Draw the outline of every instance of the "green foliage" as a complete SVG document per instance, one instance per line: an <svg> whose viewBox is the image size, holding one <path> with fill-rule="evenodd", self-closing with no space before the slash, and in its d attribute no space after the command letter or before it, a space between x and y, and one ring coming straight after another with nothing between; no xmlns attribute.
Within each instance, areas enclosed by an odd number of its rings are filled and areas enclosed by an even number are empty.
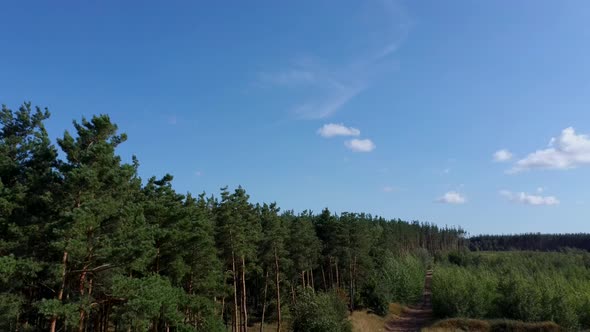
<svg viewBox="0 0 590 332"><path fill-rule="evenodd" d="M436 314L441 317L504 318L526 321L554 321L566 329L575 330L581 327L588 328L588 304L590 300L590 269L586 263L590 254L572 251L567 253L515 252L505 253L468 253L448 255L450 263L437 266L432 282L433 296L433 306Z"/></svg>
<svg viewBox="0 0 590 332"><path fill-rule="evenodd" d="M387 294L382 286L376 278L372 278L365 283L362 287L360 297L361 297L362 305L372 310L376 314L381 316L385 316L388 312L388 308L390 300Z"/></svg>
<svg viewBox="0 0 590 332"><path fill-rule="evenodd" d="M308 290L302 290L298 297L298 300L293 307L292 330L296 332L347 332L351 331L351 327L350 323L347 319L348 315L346 304L342 302L340 298L333 293L325 293L317 294L312 291Z"/></svg>
<svg viewBox="0 0 590 332"><path fill-rule="evenodd" d="M39 313L43 315L48 319L54 316L64 319L65 322L68 327L74 327L78 325L79 321L79 317L78 306L74 304L70 303L63 303L55 299L43 299L37 303L37 308L39 309Z"/></svg>
<svg viewBox="0 0 590 332"><path fill-rule="evenodd" d="M13 330L23 310L23 305L25 301L24 296L15 294L7 293L0 293L0 327L5 330Z"/></svg>
<svg viewBox="0 0 590 332"><path fill-rule="evenodd" d="M432 281L433 296L432 297L433 306L437 314L442 317L470 317L475 318L494 317L496 294L496 275L486 270L446 267L440 266L436 268Z"/></svg>
<svg viewBox="0 0 590 332"><path fill-rule="evenodd" d="M157 275L154 275L140 279L118 276L113 283L112 292L126 298L126 302L122 305L115 307L116 314L123 323L124 321L124 326L128 326L140 331L147 330L150 325L153 321L161 321L172 326L182 325L183 316L180 311L181 305L185 300L183 292L180 289L173 287L169 281Z"/></svg>
<svg viewBox="0 0 590 332"><path fill-rule="evenodd" d="M203 324L199 326L195 329L200 332L227 332L227 328L223 322L220 318L216 316L208 315L203 320Z"/></svg>
<svg viewBox="0 0 590 332"><path fill-rule="evenodd" d="M486 320L482 320L459 318L452 318L439 321L429 327L430 328L423 329L424 332L437 331L467 331L490 332L558 332L562 330L558 325L552 322L536 322L534 323L502 319Z"/></svg>
<svg viewBox="0 0 590 332"><path fill-rule="evenodd" d="M482 235L470 237L468 245L471 250L492 251L520 250L543 251L560 251L566 248L574 248L586 250L590 250L590 234L585 233L557 234L525 233L524 234L506 235Z"/></svg>
<svg viewBox="0 0 590 332"><path fill-rule="evenodd" d="M139 162L133 155L129 164L116 153L127 137L107 115L99 115L73 123L73 128L53 143L44 127L50 113L26 102L17 112L3 106L0 112L0 330L103 331L111 329L135 331L208 331L245 330L248 322L262 320L262 311L266 322L293 319L310 331L345 331L350 329L344 317L360 303L382 311L387 301L415 302L422 285L424 267L431 264L431 253L462 247L464 231L460 229L440 228L434 225L383 219L366 214L344 213L337 215L325 209L318 215L308 211L298 214L288 210L281 215L276 204L253 204L243 188L221 190L220 197L177 193L173 186L173 176L151 177L144 181L138 176ZM308 326L305 319L314 307L312 319ZM588 302L581 301L578 308L588 308ZM579 311L580 322L590 320ZM551 305L558 307L565 304L553 301ZM298 285L304 290L295 292Z"/></svg>
<svg viewBox="0 0 590 332"><path fill-rule="evenodd" d="M313 216L309 213L305 212L299 218L295 218L290 221L289 247L290 256L294 266L293 276L302 271L306 271L316 267L319 259L321 244L316 234L312 220Z"/></svg>
<svg viewBox="0 0 590 332"><path fill-rule="evenodd" d="M411 255L396 256L391 253L383 256L371 277L364 286L361 292L361 300L363 305L371 309L376 313L383 316L387 313L388 303L395 302L405 304L412 304L418 302L421 298L424 284L423 282L428 262L427 258L422 260L419 256Z"/></svg>

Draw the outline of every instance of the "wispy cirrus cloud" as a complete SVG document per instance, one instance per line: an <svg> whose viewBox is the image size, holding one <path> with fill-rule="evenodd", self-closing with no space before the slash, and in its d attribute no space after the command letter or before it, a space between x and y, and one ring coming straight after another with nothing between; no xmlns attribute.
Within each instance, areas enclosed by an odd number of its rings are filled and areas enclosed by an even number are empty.
<svg viewBox="0 0 590 332"><path fill-rule="evenodd" d="M292 68L288 70L280 72L272 73L259 73L259 79L264 82L273 84L281 86L293 86L301 84L313 84L317 78L313 72L301 69Z"/></svg>
<svg viewBox="0 0 590 332"><path fill-rule="evenodd" d="M523 192L515 193L507 190L503 190L499 192L501 195L510 201L522 204L529 205L537 206L548 205L557 205L561 202L554 196L544 196L531 194Z"/></svg>
<svg viewBox="0 0 590 332"><path fill-rule="evenodd" d="M350 22L357 22L357 30L362 33L362 38L349 38L347 42L358 42L357 53L351 56L347 51L347 58L328 59L316 57L311 51L306 57L297 59L285 68L277 70L259 73L259 81L272 85L277 88L290 89L296 94L299 101L288 107L290 112L300 119L319 119L329 117L338 111L370 86L380 76L397 68L397 63L390 58L398 49L406 38L411 25L410 20L403 6L397 0L382 0L363 3L364 8L359 16L350 20ZM334 48L340 46L336 44Z"/></svg>
<svg viewBox="0 0 590 332"><path fill-rule="evenodd" d="M547 148L536 151L517 161L507 173L516 173L528 170L537 169L544 169L563 170L590 165L590 138L584 134L577 134L573 127L569 127L562 130L560 136L551 138Z"/></svg>
<svg viewBox="0 0 590 332"><path fill-rule="evenodd" d="M362 91L365 88L361 86L342 86L341 88L335 89L326 95L319 98L310 100L294 107L292 110L293 113L302 118L311 119L318 119L325 118L333 114L337 111Z"/></svg>

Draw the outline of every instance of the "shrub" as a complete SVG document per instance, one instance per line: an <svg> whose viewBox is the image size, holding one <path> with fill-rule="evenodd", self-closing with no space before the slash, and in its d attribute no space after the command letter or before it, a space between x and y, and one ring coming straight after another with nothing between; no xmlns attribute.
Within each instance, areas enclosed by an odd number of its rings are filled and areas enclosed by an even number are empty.
<svg viewBox="0 0 590 332"><path fill-rule="evenodd" d="M295 304L292 309L292 318L291 327L294 332L351 332L351 325L347 318L348 312L346 304L334 293L315 293L308 289L301 291Z"/></svg>
<svg viewBox="0 0 590 332"><path fill-rule="evenodd" d="M496 288L497 280L494 275L486 271L471 269L452 267L441 267L436 269L433 275L432 286L433 291L432 300L434 311L440 317L454 317L459 316L463 317L480 318L495 316L496 310L494 304L496 296Z"/></svg>
<svg viewBox="0 0 590 332"><path fill-rule="evenodd" d="M385 293L380 290L375 280L369 280L363 287L360 294L362 301L362 305L371 310L376 314L381 316L385 316L387 314L389 302L387 298Z"/></svg>
<svg viewBox="0 0 590 332"><path fill-rule="evenodd" d="M427 265L431 264L431 258L425 252L418 252L414 255L394 256L393 254L385 255L378 264L379 268L370 276L361 289L360 299L362 305L372 310L379 315L383 315L387 313L387 307L389 303L394 302L405 304L412 304L420 301L422 294L424 284L424 277Z"/></svg>

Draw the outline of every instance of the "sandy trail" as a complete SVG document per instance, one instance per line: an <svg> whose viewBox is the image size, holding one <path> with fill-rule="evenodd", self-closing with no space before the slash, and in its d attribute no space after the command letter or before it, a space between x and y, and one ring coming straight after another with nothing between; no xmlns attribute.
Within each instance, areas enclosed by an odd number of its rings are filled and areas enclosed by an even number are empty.
<svg viewBox="0 0 590 332"><path fill-rule="evenodd" d="M401 316L397 317L397 318L386 323L385 330L389 332L411 332L420 331L421 328L429 326L433 321L431 297L432 297L431 288L432 271L430 270L426 272L422 302L416 306L411 306L405 309Z"/></svg>

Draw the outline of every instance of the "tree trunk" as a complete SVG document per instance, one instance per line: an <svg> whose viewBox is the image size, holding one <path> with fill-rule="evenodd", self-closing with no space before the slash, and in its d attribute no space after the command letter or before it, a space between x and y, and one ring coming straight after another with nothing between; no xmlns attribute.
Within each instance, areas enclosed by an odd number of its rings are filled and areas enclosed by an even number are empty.
<svg viewBox="0 0 590 332"><path fill-rule="evenodd" d="M338 261L336 258L335 262L336 274L336 287L339 288L340 288L339 277L339 272Z"/></svg>
<svg viewBox="0 0 590 332"><path fill-rule="evenodd" d="M193 323L191 322L192 316L192 311L190 308L186 308L185 312L184 323ZM189 275L189 280L187 288L187 294L192 295L193 281L193 274L191 270L191 272ZM215 298L214 299L214 303L217 304L217 302Z"/></svg>
<svg viewBox="0 0 590 332"><path fill-rule="evenodd" d="M325 273L323 264L320 264L322 273L322 277L324 286L324 291L327 291L327 286Z"/></svg>
<svg viewBox="0 0 590 332"><path fill-rule="evenodd" d="M108 302L105 310L106 310L104 318L104 326L103 324L104 330L101 332L108 332L109 330L109 319L111 308L111 306L110 301L109 304Z"/></svg>
<svg viewBox="0 0 590 332"><path fill-rule="evenodd" d="M64 251L62 259L62 282L59 290L57 299L61 302L63 298L64 289L65 289L67 266L68 252ZM53 315L51 319L50 326L50 332L55 332L56 330L57 316Z"/></svg>
<svg viewBox="0 0 590 332"><path fill-rule="evenodd" d="M334 276L332 266L332 258L330 255L329 260L329 275L331 288L334 288Z"/></svg>
<svg viewBox="0 0 590 332"><path fill-rule="evenodd" d="M242 296L243 318L243 332L247 332L248 321L247 310L247 297L246 288L245 271L246 267L245 266L245 258L243 254L241 258L242 262Z"/></svg>
<svg viewBox="0 0 590 332"><path fill-rule="evenodd" d="M221 309L221 320L225 319L224 318L225 304L225 294L222 298Z"/></svg>
<svg viewBox="0 0 590 332"><path fill-rule="evenodd" d="M305 279L305 271L302 271L301 274L302 284L304 290L306 286Z"/></svg>
<svg viewBox="0 0 590 332"><path fill-rule="evenodd" d="M357 269L357 256L355 255L353 263L353 289L356 295L357 285L357 281L358 279L357 274L358 276Z"/></svg>
<svg viewBox="0 0 590 332"><path fill-rule="evenodd" d="M158 274L159 274L160 270L160 245L158 244L156 248L156 256L155 269L155 273Z"/></svg>
<svg viewBox="0 0 590 332"><path fill-rule="evenodd" d="M280 285L279 266L279 262L276 247L275 248L275 276L276 286L277 308L277 332L281 332L281 310L280 291Z"/></svg>
<svg viewBox="0 0 590 332"><path fill-rule="evenodd" d="M263 332L264 330L264 323L266 308L267 291L268 285L268 275L269 273L267 269L265 279L264 293L263 298L263 304L261 320L260 328L260 332Z"/></svg>
<svg viewBox="0 0 590 332"><path fill-rule="evenodd" d="M92 296L93 284L93 280L92 276L91 276L88 281L88 297L90 298L91 294ZM83 326L84 332L88 331L87 330L88 326L88 324L84 324L84 328ZM91 317L90 314L89 312L88 319L92 318Z"/></svg>
<svg viewBox="0 0 590 332"><path fill-rule="evenodd" d="M351 313L353 312L354 308L354 299L353 280L353 266L352 261L351 259L349 266L349 288L350 304L350 309Z"/></svg>
<svg viewBox="0 0 590 332"><path fill-rule="evenodd" d="M237 332L238 330L238 315L237 284L237 273L235 263L235 256L233 250L232 253L232 265L233 277L234 299L234 306L232 322L232 332Z"/></svg>
<svg viewBox="0 0 590 332"><path fill-rule="evenodd" d="M314 292L315 292L314 279L313 273L313 269L314 268L310 269L310 274L309 272L311 283L311 287Z"/></svg>
<svg viewBox="0 0 590 332"><path fill-rule="evenodd" d="M85 265L79 279L79 290L81 298L83 299L85 294L85 286L87 273L88 265ZM78 332L84 332L85 317L86 315L85 309L82 306L79 311L79 315Z"/></svg>

